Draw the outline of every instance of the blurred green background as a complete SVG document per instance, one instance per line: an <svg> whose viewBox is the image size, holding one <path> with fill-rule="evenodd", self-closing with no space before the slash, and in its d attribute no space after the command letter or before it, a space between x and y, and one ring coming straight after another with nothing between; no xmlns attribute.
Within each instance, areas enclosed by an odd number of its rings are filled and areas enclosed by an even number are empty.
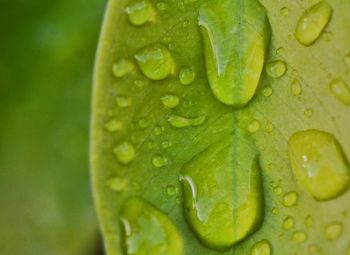
<svg viewBox="0 0 350 255"><path fill-rule="evenodd" d="M0 203L0 255L59 255L102 254L99 234L91 198L90 190L88 160L88 133L93 63L106 0L1 0L0 15L0 53Z"/></svg>

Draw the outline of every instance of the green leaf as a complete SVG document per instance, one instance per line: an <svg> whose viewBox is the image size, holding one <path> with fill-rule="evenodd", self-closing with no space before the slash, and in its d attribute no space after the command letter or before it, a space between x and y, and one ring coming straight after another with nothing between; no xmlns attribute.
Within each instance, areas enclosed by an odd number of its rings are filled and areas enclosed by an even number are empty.
<svg viewBox="0 0 350 255"><path fill-rule="evenodd" d="M129 250L132 229L138 233L138 243L159 254L169 254L170 238L180 238L183 246L176 254L345 254L350 251L348 240L350 220L348 216L349 204L350 110L348 105L350 77L350 19L346 11L350 7L350 3L342 0L324 1L278 1L274 0L224 1L187 0L181 1L111 0L107 9L96 62L91 143L91 163L95 201L108 254L143 254L141 249ZM159 232L169 234L168 239L162 241L143 238L154 231L154 226L144 227L141 218L137 220L138 210L134 211L133 225L127 227L123 223L123 214L131 197L152 207L167 223L158 225ZM123 98L129 103L121 104L119 98ZM169 225L177 230L167 231Z"/></svg>

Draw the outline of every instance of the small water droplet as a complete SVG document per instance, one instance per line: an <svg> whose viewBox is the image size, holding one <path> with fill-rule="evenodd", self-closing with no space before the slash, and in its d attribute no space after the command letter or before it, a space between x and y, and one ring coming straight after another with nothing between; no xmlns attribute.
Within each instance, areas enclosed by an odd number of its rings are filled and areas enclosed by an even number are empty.
<svg viewBox="0 0 350 255"><path fill-rule="evenodd" d="M158 136L164 133L164 127L160 126L156 126L154 129L154 134Z"/></svg>
<svg viewBox="0 0 350 255"><path fill-rule="evenodd" d="M313 225L313 219L311 215L308 215L305 219L305 226L310 227Z"/></svg>
<svg viewBox="0 0 350 255"><path fill-rule="evenodd" d="M125 108L129 106L130 104L130 99L128 97L120 95L118 95L115 100L118 106L122 108Z"/></svg>
<svg viewBox="0 0 350 255"><path fill-rule="evenodd" d="M298 96L301 95L302 91L302 87L300 83L297 79L294 79L292 83L291 84L291 89L292 93L294 96Z"/></svg>
<svg viewBox="0 0 350 255"><path fill-rule="evenodd" d="M277 60L277 61L270 62L267 66L267 71L268 75L272 77L273 78L278 78L283 77L287 70L287 68L286 64L282 61L281 60Z"/></svg>
<svg viewBox="0 0 350 255"><path fill-rule="evenodd" d="M272 253L272 247L269 241L267 240L263 240L254 244L251 249L250 254L251 255L271 255Z"/></svg>
<svg viewBox="0 0 350 255"><path fill-rule="evenodd" d="M146 82L142 80L135 80L134 82L135 86L139 88L143 88L146 84Z"/></svg>
<svg viewBox="0 0 350 255"><path fill-rule="evenodd" d="M158 2L156 5L157 9L162 12L166 11L167 9L167 3L163 2Z"/></svg>
<svg viewBox="0 0 350 255"><path fill-rule="evenodd" d="M121 59L120 59L114 64L113 65L112 70L115 77L120 78L126 75L132 71L134 67L134 66L131 60L123 58Z"/></svg>
<svg viewBox="0 0 350 255"><path fill-rule="evenodd" d="M156 154L158 155L153 156L152 161L152 163L155 167L160 168L166 166L168 162L167 158L160 154Z"/></svg>
<svg viewBox="0 0 350 255"><path fill-rule="evenodd" d="M289 9L286 7L282 7L280 10L281 15L286 16L289 14Z"/></svg>
<svg viewBox="0 0 350 255"><path fill-rule="evenodd" d="M312 117L313 113L314 113L313 110L314 109L308 108L306 110L305 108L304 115L309 118Z"/></svg>
<svg viewBox="0 0 350 255"><path fill-rule="evenodd" d="M123 128L123 123L118 119L114 118L114 119L109 120L104 126L107 131L112 132L117 132L122 130Z"/></svg>
<svg viewBox="0 0 350 255"><path fill-rule="evenodd" d="M167 149L167 148L171 147L171 143L167 140L163 141L162 141L161 145L163 149Z"/></svg>
<svg viewBox="0 0 350 255"><path fill-rule="evenodd" d="M269 121L266 123L265 130L265 131L269 133L273 132L274 128L273 123Z"/></svg>
<svg viewBox="0 0 350 255"><path fill-rule="evenodd" d="M191 67L186 66L186 67L181 68L180 72L179 73L179 79L182 85L187 85L191 84L194 80L196 75L195 74L195 73Z"/></svg>
<svg viewBox="0 0 350 255"><path fill-rule="evenodd" d="M283 56L285 52L284 48L282 47L281 47L277 49L276 52L279 56Z"/></svg>
<svg viewBox="0 0 350 255"><path fill-rule="evenodd" d="M335 79L331 81L329 86L332 93L339 101L346 105L349 105L350 107L350 89L348 85L341 79Z"/></svg>
<svg viewBox="0 0 350 255"><path fill-rule="evenodd" d="M178 96L170 94L166 94L161 97L161 101L163 104L165 106L169 108L176 108L174 107L178 106L180 100Z"/></svg>
<svg viewBox="0 0 350 255"><path fill-rule="evenodd" d="M119 143L113 150L114 153L119 162L123 164L127 164L134 160L135 154L135 150L132 144L126 141L123 142Z"/></svg>
<svg viewBox="0 0 350 255"><path fill-rule="evenodd" d="M294 218L291 216L287 216L284 220L282 224L282 228L286 230L290 230L290 229L294 228L295 222Z"/></svg>
<svg viewBox="0 0 350 255"><path fill-rule="evenodd" d="M193 118L187 118L175 115L172 115L168 120L169 123L173 126L179 128L187 127L192 126L198 126L202 125L205 121L206 120L206 116L201 116Z"/></svg>
<svg viewBox="0 0 350 255"><path fill-rule="evenodd" d="M327 31L322 34L323 39L325 39L327 41L331 41L333 38L333 33L329 31Z"/></svg>
<svg viewBox="0 0 350 255"><path fill-rule="evenodd" d="M295 191L291 191L291 192L286 193L283 198L283 205L286 207L291 207L295 205L296 205L298 199L298 195Z"/></svg>
<svg viewBox="0 0 350 255"><path fill-rule="evenodd" d="M300 18L297 25L295 35L298 41L303 45L308 46L314 43L319 37L329 22L331 18L332 13L332 9L330 5L325 1L321 0L320 2L314 5L305 11Z"/></svg>
<svg viewBox="0 0 350 255"><path fill-rule="evenodd" d="M149 140L147 143L147 147L150 149L153 149L154 147L154 141L153 140Z"/></svg>
<svg viewBox="0 0 350 255"><path fill-rule="evenodd" d="M148 120L144 118L143 118L139 120L138 123L139 127L142 129L144 129L150 126L150 124Z"/></svg>
<svg viewBox="0 0 350 255"><path fill-rule="evenodd" d="M268 86L264 88L263 91L263 95L266 97L268 97L272 95L273 94L273 90L271 86Z"/></svg>
<svg viewBox="0 0 350 255"><path fill-rule="evenodd" d="M282 188L280 186L276 186L273 190L274 194L279 195L281 195L283 192Z"/></svg>
<svg viewBox="0 0 350 255"><path fill-rule="evenodd" d="M256 120L253 120L248 126L248 131L251 133L256 133L260 128L260 122Z"/></svg>
<svg viewBox="0 0 350 255"><path fill-rule="evenodd" d="M178 188L176 186L172 185L168 185L166 188L166 194L169 196L173 196L177 194L178 192Z"/></svg>
<svg viewBox="0 0 350 255"><path fill-rule="evenodd" d="M115 177L110 179L109 179L106 184L111 190L115 191L120 192L125 190L128 184L128 182L125 178Z"/></svg>
<svg viewBox="0 0 350 255"><path fill-rule="evenodd" d="M332 199L344 193L348 188L350 184L350 173L349 164L346 158L343 150L339 143L332 134L318 130L307 130L297 132L290 138L288 147L289 153L289 158L293 172L296 178L311 194L315 199L323 201Z"/></svg>
<svg viewBox="0 0 350 255"><path fill-rule="evenodd" d="M126 8L125 10L131 23L136 26L138 26L143 25L151 20L155 14L154 8L153 7L151 3L147 0L139 0L134 3Z"/></svg>
<svg viewBox="0 0 350 255"><path fill-rule="evenodd" d="M349 53L345 55L344 60L346 64L350 66L350 53Z"/></svg>
<svg viewBox="0 0 350 255"><path fill-rule="evenodd" d="M145 76L152 80L161 80L167 78L173 71L174 67L174 63L171 54L168 49L164 46L160 44L155 44L150 46L149 46L140 50L135 54L135 58L140 69Z"/></svg>
<svg viewBox="0 0 350 255"><path fill-rule="evenodd" d="M341 235L343 231L343 227L342 223L338 222L333 222L328 224L327 224L324 230L324 234L327 240L332 241L333 241L339 238Z"/></svg>
<svg viewBox="0 0 350 255"><path fill-rule="evenodd" d="M308 237L307 233L303 231L299 230L300 231L295 231L292 236L292 239L293 241L302 243L306 241Z"/></svg>
<svg viewBox="0 0 350 255"><path fill-rule="evenodd" d="M280 212L278 208L274 207L274 209L273 207L271 211L272 213L272 214L276 215L280 213L278 212Z"/></svg>
<svg viewBox="0 0 350 255"><path fill-rule="evenodd" d="M162 212L143 199L134 197L128 199L122 207L121 220L124 229L122 238L123 242L123 249L126 255L156 254L159 255L175 255L182 254L183 250L183 243L181 235L166 214Z"/></svg>

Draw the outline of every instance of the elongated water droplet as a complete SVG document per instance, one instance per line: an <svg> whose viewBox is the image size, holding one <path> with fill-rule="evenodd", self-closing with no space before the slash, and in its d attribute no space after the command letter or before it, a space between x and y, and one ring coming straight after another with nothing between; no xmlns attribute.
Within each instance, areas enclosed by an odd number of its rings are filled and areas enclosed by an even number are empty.
<svg viewBox="0 0 350 255"><path fill-rule="evenodd" d="M322 32L330 21L332 13L332 8L326 1L322 0L313 6L306 10L300 18L297 25L295 35L298 41L303 45L308 46L314 43L320 36Z"/></svg>
<svg viewBox="0 0 350 255"><path fill-rule="evenodd" d="M303 231L297 231L293 233L292 238L293 241L302 243L306 241L308 237L307 233Z"/></svg>
<svg viewBox="0 0 350 255"><path fill-rule="evenodd" d="M343 227L342 223L338 222L333 222L328 224L327 224L324 230L324 234L326 238L330 241L333 241L339 238L341 235L343 231Z"/></svg>
<svg viewBox="0 0 350 255"><path fill-rule="evenodd" d="M174 107L178 106L180 100L178 96L169 94L165 94L165 95L161 97L161 101L163 104L165 106L169 108L176 108Z"/></svg>
<svg viewBox="0 0 350 255"><path fill-rule="evenodd" d="M209 247L219 250L223 250L228 248L245 238L257 230L262 222L263 216L263 199L262 178L256 152L254 148L254 144L248 142L249 137L242 137L238 135L234 137L230 136L225 137L218 142L211 145L205 150L195 156L192 160L185 164L182 170L181 180L184 192L184 202L186 219L192 227L198 237Z"/></svg>
<svg viewBox="0 0 350 255"><path fill-rule="evenodd" d="M286 72L287 71L287 67L285 63L283 61L277 60L272 62L267 65L267 72L269 75L270 76L274 78L279 78L283 76Z"/></svg>
<svg viewBox="0 0 350 255"><path fill-rule="evenodd" d="M250 255L271 255L272 253L272 247L269 241L267 240L262 240L253 245L252 249L251 247Z"/></svg>
<svg viewBox="0 0 350 255"><path fill-rule="evenodd" d="M113 151L115 155L119 162L123 164L127 164L133 161L135 154L135 150L132 144L126 141L125 141L123 142L122 142L115 147Z"/></svg>
<svg viewBox="0 0 350 255"><path fill-rule="evenodd" d="M133 70L134 66L131 60L123 58L123 59L118 60L113 66L113 72L114 76L118 78L122 77L126 75Z"/></svg>
<svg viewBox="0 0 350 255"><path fill-rule="evenodd" d="M287 193L286 193L283 198L283 205L286 207L291 207L295 205L296 205L298 198L298 194L296 192L292 191Z"/></svg>
<svg viewBox="0 0 350 255"><path fill-rule="evenodd" d="M129 198L122 208L121 220L124 228L124 234L123 241L125 253L128 255L143 255L147 254L168 255L182 255L183 251L183 242L180 234L174 225L166 215L144 200L139 198Z"/></svg>
<svg viewBox="0 0 350 255"><path fill-rule="evenodd" d="M151 20L155 13L154 9L151 3L147 0L139 0L134 3L126 8L126 12L131 23L136 26L139 26L144 24Z"/></svg>
<svg viewBox="0 0 350 255"><path fill-rule="evenodd" d="M139 67L145 76L152 80L161 80L167 78L173 71L174 67L174 63L171 54L168 49L164 46L160 44L156 44L142 49L135 54L135 58Z"/></svg>
<svg viewBox="0 0 350 255"><path fill-rule="evenodd" d="M119 192L125 190L128 184L128 182L125 178L115 177L110 179L109 179L106 184L111 190Z"/></svg>
<svg viewBox="0 0 350 255"><path fill-rule="evenodd" d="M350 182L350 173L349 164L339 143L332 134L323 131L315 130L308 130L295 133L289 140L289 158L293 172L297 179L311 194L316 200L327 200L332 199L342 194L348 189Z"/></svg>
<svg viewBox="0 0 350 255"><path fill-rule="evenodd" d="M179 128L187 127L192 126L198 126L203 124L206 119L206 116L201 116L194 118L187 118L175 115L172 115L168 120L169 123L173 126Z"/></svg>
<svg viewBox="0 0 350 255"><path fill-rule="evenodd" d="M291 216L287 216L284 220L282 224L283 229L288 230L292 229L293 227L294 229L295 222L294 218Z"/></svg>
<svg viewBox="0 0 350 255"><path fill-rule="evenodd" d="M350 106L350 89L348 85L341 79L336 79L330 82L330 89L334 96L341 102L346 105Z"/></svg>
<svg viewBox="0 0 350 255"><path fill-rule="evenodd" d="M152 159L152 163L155 167L159 168L163 167L168 164L166 163L168 162L167 158L162 155L159 154L155 155Z"/></svg>
<svg viewBox="0 0 350 255"><path fill-rule="evenodd" d="M180 82L184 85L188 85L192 83L194 81L195 77L195 73L191 67L184 67L180 69L179 76Z"/></svg>
<svg viewBox="0 0 350 255"><path fill-rule="evenodd" d="M199 25L203 36L207 74L210 86L214 94L218 100L225 104L237 107L243 107L252 99L255 94L260 81L261 76L268 50L270 38L270 27L265 10L257 0L234 1L230 0L221 0L219 1L210 1L206 3L200 8L199 17Z"/></svg>

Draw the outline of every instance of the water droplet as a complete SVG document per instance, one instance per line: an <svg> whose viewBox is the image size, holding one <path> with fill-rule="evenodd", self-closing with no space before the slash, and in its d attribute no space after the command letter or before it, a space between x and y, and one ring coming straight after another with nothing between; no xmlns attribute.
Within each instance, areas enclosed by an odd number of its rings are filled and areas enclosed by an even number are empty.
<svg viewBox="0 0 350 255"><path fill-rule="evenodd" d="M346 64L350 66L350 53L349 53L345 55L344 60Z"/></svg>
<svg viewBox="0 0 350 255"><path fill-rule="evenodd" d="M279 209L277 208L272 208L271 212L273 212L271 213L275 215L279 214Z"/></svg>
<svg viewBox="0 0 350 255"><path fill-rule="evenodd" d="M217 1L209 1L201 6L198 20L204 43L204 50L208 80L211 88L214 94L219 101L225 104L240 107L247 105L254 96L258 87L268 51L270 38L270 28L265 8L256 0L249 1L249 4L243 5L238 1L226 0L221 0L219 5ZM236 36L239 30L240 36Z"/></svg>
<svg viewBox="0 0 350 255"><path fill-rule="evenodd" d="M196 75L195 74L195 73L191 67L182 67L179 73L179 77L181 84L186 85L187 85L191 84L194 80Z"/></svg>
<svg viewBox="0 0 350 255"><path fill-rule="evenodd" d="M305 219L305 226L310 227L313 225L313 219L311 215L308 215Z"/></svg>
<svg viewBox="0 0 350 255"><path fill-rule="evenodd" d="M134 160L135 154L135 150L132 144L126 141L123 142L119 143L113 150L114 153L119 162L123 164L127 164Z"/></svg>
<svg viewBox="0 0 350 255"><path fill-rule="evenodd" d="M263 95L266 97L268 97L272 95L273 94L273 90L271 86L268 86L264 88L263 91Z"/></svg>
<svg viewBox="0 0 350 255"><path fill-rule="evenodd" d="M139 67L145 76L152 80L161 80L167 78L173 71L174 67L174 63L171 54L167 48L160 44L156 44L142 49L135 54L135 58Z"/></svg>
<svg viewBox="0 0 350 255"><path fill-rule="evenodd" d="M248 131L251 133L256 133L260 128L260 122L256 120L253 120L248 126Z"/></svg>
<svg viewBox="0 0 350 255"><path fill-rule="evenodd" d="M329 22L332 14L332 9L330 5L325 1L321 0L321 1L308 9L303 13L299 20L296 28L295 35L298 41L303 45L308 46L314 43L319 37Z"/></svg>
<svg viewBox="0 0 350 255"><path fill-rule="evenodd" d="M283 198L283 205L286 207L291 207L295 205L296 205L298 198L298 194L296 192L292 191L287 193L286 193Z"/></svg>
<svg viewBox="0 0 350 255"><path fill-rule="evenodd" d="M122 130L123 128L123 124L120 120L116 119L112 119L110 120L106 123L105 124L104 126L107 131L112 132L117 132Z"/></svg>
<svg viewBox="0 0 350 255"><path fill-rule="evenodd" d="M201 116L193 118L187 118L175 115L172 115L168 120L169 123L173 126L179 128L187 127L192 126L197 126L201 125L205 122L206 118L206 116Z"/></svg>
<svg viewBox="0 0 350 255"><path fill-rule="evenodd" d="M162 212L146 201L140 198L133 197L128 199L122 208L121 221L123 224L124 231L122 231L124 236L122 237L125 253L127 255L155 254L160 255L178 255L183 253L183 242L180 234L167 215Z"/></svg>
<svg viewBox="0 0 350 255"><path fill-rule="evenodd" d="M224 250L247 237L258 229L263 219L263 194L261 172L253 142L249 138L240 134L233 136L223 137L218 143L214 143L198 154L185 164L182 170L180 179L183 186L184 196L184 211L188 222L198 237L209 247L220 250ZM240 185L234 185L234 183L240 183Z"/></svg>
<svg viewBox="0 0 350 255"><path fill-rule="evenodd" d="M154 134L158 136L164 133L164 127L160 126L156 126L154 129Z"/></svg>
<svg viewBox="0 0 350 255"><path fill-rule="evenodd" d="M161 144L162 148L166 149L170 147L171 147L171 143L167 140L163 141Z"/></svg>
<svg viewBox="0 0 350 255"><path fill-rule="evenodd" d="M165 106L169 108L176 108L174 107L178 106L180 100L178 96L169 94L166 94L161 97L161 101L163 104Z"/></svg>
<svg viewBox="0 0 350 255"><path fill-rule="evenodd" d="M267 65L267 71L268 75L272 77L273 78L279 78L283 76L286 72L287 71L287 67L285 63L283 61L279 60L271 62Z"/></svg>
<svg viewBox="0 0 350 255"><path fill-rule="evenodd" d="M272 247L269 241L267 240L262 240L253 245L252 249L251 247L250 255L271 255L272 253Z"/></svg>
<svg viewBox="0 0 350 255"><path fill-rule="evenodd" d="M310 244L308 248L309 253L312 254L319 254L321 251L321 249L317 246L313 244Z"/></svg>
<svg viewBox="0 0 350 255"><path fill-rule="evenodd" d="M276 186L273 190L274 194L279 195L281 195L283 191L281 187L280 186Z"/></svg>
<svg viewBox="0 0 350 255"><path fill-rule="evenodd" d="M113 64L112 70L115 77L120 78L126 75L132 71L134 67L133 63L129 59L121 58L123 59L119 59L115 64Z"/></svg>
<svg viewBox="0 0 350 255"><path fill-rule="evenodd" d="M155 155L152 159L152 163L155 167L160 168L166 166L168 162L167 158L159 154Z"/></svg>
<svg viewBox="0 0 350 255"><path fill-rule="evenodd" d="M280 10L281 15L286 16L289 14L289 9L286 7L282 7Z"/></svg>
<svg viewBox="0 0 350 255"><path fill-rule="evenodd" d="M274 128L273 124L269 121L266 123L265 130L266 132L271 133L274 129Z"/></svg>
<svg viewBox="0 0 350 255"><path fill-rule="evenodd" d="M301 243L306 241L308 237L307 233L303 231L295 231L292 236L292 240L296 242L300 242Z"/></svg>
<svg viewBox="0 0 350 255"><path fill-rule="evenodd" d="M157 9L162 12L166 11L167 7L167 4L164 2L158 2L156 5Z"/></svg>
<svg viewBox="0 0 350 255"><path fill-rule="evenodd" d="M339 143L332 134L318 130L308 130L295 133L289 140L289 158L293 172L297 179L311 194L315 199L323 201L332 199L342 194L348 189L350 182L350 173L349 165L342 148Z"/></svg>
<svg viewBox="0 0 350 255"><path fill-rule="evenodd" d="M149 149L153 149L154 147L154 141L153 140L149 140L147 144L147 146Z"/></svg>
<svg viewBox="0 0 350 255"><path fill-rule="evenodd" d="M109 188L114 191L120 192L126 189L128 182L125 178L116 177L108 180L107 183L106 183Z"/></svg>
<svg viewBox="0 0 350 255"><path fill-rule="evenodd" d="M125 10L131 23L136 26L138 26L143 25L151 20L155 14L154 9L151 3L147 0L138 0L138 1L129 6Z"/></svg>
<svg viewBox="0 0 350 255"><path fill-rule="evenodd" d="M128 97L120 95L116 96L116 99L115 99L118 106L122 108L125 108L129 106L130 104L130 99Z"/></svg>
<svg viewBox="0 0 350 255"><path fill-rule="evenodd" d="M172 185L168 185L166 188L166 194L169 196L173 196L177 194L178 192L178 188L176 186Z"/></svg>
<svg viewBox="0 0 350 255"><path fill-rule="evenodd" d="M312 117L313 113L314 113L312 109L311 108L307 108L306 110L305 108L304 115L309 118L310 117Z"/></svg>
<svg viewBox="0 0 350 255"><path fill-rule="evenodd" d="M144 129L150 126L150 124L148 120L144 118L143 118L139 120L138 123L139 127L142 129Z"/></svg>
<svg viewBox="0 0 350 255"><path fill-rule="evenodd" d="M134 82L135 86L139 88L143 88L145 86L146 82L142 80L135 80Z"/></svg>
<svg viewBox="0 0 350 255"><path fill-rule="evenodd" d="M292 93L294 96L298 96L301 95L302 91L302 87L300 83L296 78L291 84L291 89Z"/></svg>
<svg viewBox="0 0 350 255"><path fill-rule="evenodd" d="M294 229L295 222L294 218L291 216L287 216L284 220L282 224L283 229L288 230L292 229L293 227Z"/></svg>
<svg viewBox="0 0 350 255"><path fill-rule="evenodd" d="M341 79L336 79L332 80L329 86L330 86L330 89L334 96L341 102L346 105L350 106L350 89L348 85Z"/></svg>
<svg viewBox="0 0 350 255"><path fill-rule="evenodd" d="M343 227L342 223L338 222L334 222L327 224L324 230L324 234L328 241L333 241L339 238L341 235L343 231Z"/></svg>

